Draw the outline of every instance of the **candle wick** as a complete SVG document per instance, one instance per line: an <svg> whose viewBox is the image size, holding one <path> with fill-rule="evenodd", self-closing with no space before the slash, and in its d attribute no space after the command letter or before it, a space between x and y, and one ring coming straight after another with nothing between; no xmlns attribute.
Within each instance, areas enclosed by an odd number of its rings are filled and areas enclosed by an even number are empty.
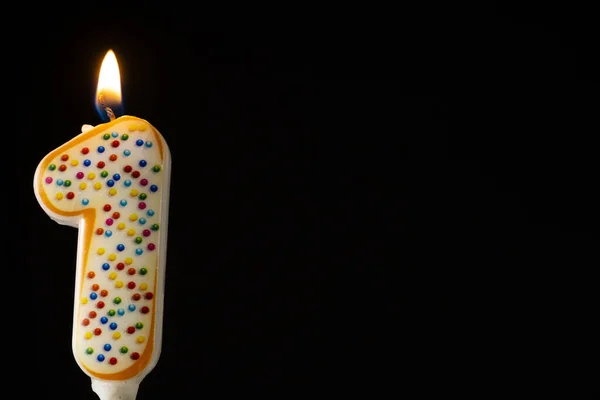
<svg viewBox="0 0 600 400"><path fill-rule="evenodd" d="M101 93L98 95L98 99L100 104L104 109L108 116L110 120L111 121L113 121L115 119L115 115L111 108L105 103L103 93Z"/></svg>

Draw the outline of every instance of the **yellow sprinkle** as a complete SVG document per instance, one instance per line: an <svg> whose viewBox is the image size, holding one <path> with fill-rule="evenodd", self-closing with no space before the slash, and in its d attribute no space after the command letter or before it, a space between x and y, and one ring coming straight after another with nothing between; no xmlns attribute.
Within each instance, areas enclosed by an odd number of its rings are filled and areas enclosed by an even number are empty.
<svg viewBox="0 0 600 400"><path fill-rule="evenodd" d="M91 180L95 179L96 176L95 173L92 172L88 174L88 179Z"/></svg>
<svg viewBox="0 0 600 400"><path fill-rule="evenodd" d="M147 127L146 125L140 125L138 128L138 130L144 132L142 131L146 131Z"/></svg>
<svg viewBox="0 0 600 400"><path fill-rule="evenodd" d="M81 298L81 302L82 304L86 304L88 303L88 299L86 297L82 297L84 298Z"/></svg>
<svg viewBox="0 0 600 400"><path fill-rule="evenodd" d="M136 131L137 127L138 126L131 124L133 125L129 125L128 129L131 133L132 132Z"/></svg>
<svg viewBox="0 0 600 400"><path fill-rule="evenodd" d="M113 338L115 339L119 339L121 337L121 333L119 332L114 332L113 334Z"/></svg>
<svg viewBox="0 0 600 400"><path fill-rule="evenodd" d="M103 255L105 253L105 249L103 248L98 248L97 252L99 255Z"/></svg>
<svg viewBox="0 0 600 400"><path fill-rule="evenodd" d="M125 229L126 226L124 222L123 224L122 222L118 224L117 227L120 231L121 230Z"/></svg>
<svg viewBox="0 0 600 400"><path fill-rule="evenodd" d="M86 332L84 335L85 339L89 340L90 339L91 339L93 335L92 334L91 332Z"/></svg>
<svg viewBox="0 0 600 400"><path fill-rule="evenodd" d="M79 185L80 189L81 190L85 190L87 188L87 184L84 182Z"/></svg>
<svg viewBox="0 0 600 400"><path fill-rule="evenodd" d="M122 288L124 285L125 284L121 281L116 281L115 286L118 288Z"/></svg>
<svg viewBox="0 0 600 400"><path fill-rule="evenodd" d="M117 257L116 254L111 254L108 256L108 260L111 261L115 261Z"/></svg>
<svg viewBox="0 0 600 400"><path fill-rule="evenodd" d="M131 214L129 217L130 220L132 221L136 221L138 218L137 214Z"/></svg>
<svg viewBox="0 0 600 400"><path fill-rule="evenodd" d="M124 261L125 261L125 264L129 265L133 263L133 259L131 257L127 257Z"/></svg>
<svg viewBox="0 0 600 400"><path fill-rule="evenodd" d="M117 194L117 190L115 188L111 188L109 191L109 195L112 196L116 195Z"/></svg>
<svg viewBox="0 0 600 400"><path fill-rule="evenodd" d="M148 288L148 284L146 283L141 283L140 286L140 290L146 290Z"/></svg>
<svg viewBox="0 0 600 400"><path fill-rule="evenodd" d="M73 159L71 162L72 167L73 166L77 166L79 164L78 160Z"/></svg>
<svg viewBox="0 0 600 400"><path fill-rule="evenodd" d="M134 190L131 190L130 195L132 197L136 197L138 195L138 191L136 189L132 189Z"/></svg>
<svg viewBox="0 0 600 400"><path fill-rule="evenodd" d="M111 272L109 275L109 279L114 280L117 278L117 273L115 272Z"/></svg>
<svg viewBox="0 0 600 400"><path fill-rule="evenodd" d="M143 343L145 341L145 337L143 336L138 336L136 340L139 343Z"/></svg>
<svg viewBox="0 0 600 400"><path fill-rule="evenodd" d="M136 233L134 229L130 229L127 231L127 235L130 236L136 235L134 234Z"/></svg>
<svg viewBox="0 0 600 400"><path fill-rule="evenodd" d="M62 200L64 196L64 194L60 192L59 191L56 195L56 199L58 200Z"/></svg>
<svg viewBox="0 0 600 400"><path fill-rule="evenodd" d="M102 188L102 184L100 182L96 182L94 185L94 189L99 190Z"/></svg>

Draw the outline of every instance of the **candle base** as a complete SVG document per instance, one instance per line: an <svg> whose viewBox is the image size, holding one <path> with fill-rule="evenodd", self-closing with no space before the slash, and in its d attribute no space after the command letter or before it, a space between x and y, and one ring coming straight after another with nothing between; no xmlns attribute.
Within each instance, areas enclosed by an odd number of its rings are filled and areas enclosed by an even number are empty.
<svg viewBox="0 0 600 400"><path fill-rule="evenodd" d="M113 381L103 381L92 379L92 389L98 396L100 400L135 400L138 392L139 384L140 383L128 381L117 382Z"/></svg>

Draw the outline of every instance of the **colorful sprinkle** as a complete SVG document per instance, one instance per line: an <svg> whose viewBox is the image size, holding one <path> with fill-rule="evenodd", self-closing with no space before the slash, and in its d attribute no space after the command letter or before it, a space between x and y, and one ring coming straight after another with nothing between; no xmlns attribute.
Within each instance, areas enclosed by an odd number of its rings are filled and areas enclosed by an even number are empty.
<svg viewBox="0 0 600 400"><path fill-rule="evenodd" d="M113 322L109 325L109 328L112 330L116 330L118 326L117 323Z"/></svg>
<svg viewBox="0 0 600 400"><path fill-rule="evenodd" d="M143 250L141 248L137 248L135 251L135 252L138 256L143 254Z"/></svg>
<svg viewBox="0 0 600 400"><path fill-rule="evenodd" d="M70 187L72 183L70 180L65 180L64 182L64 186L66 187Z"/></svg>
<svg viewBox="0 0 600 400"><path fill-rule="evenodd" d="M113 180L108 180L106 183L108 187L113 187L115 183Z"/></svg>
<svg viewBox="0 0 600 400"><path fill-rule="evenodd" d="M75 159L74 158L71 162L72 167L73 166L77 166L79 163L79 161Z"/></svg>
<svg viewBox="0 0 600 400"><path fill-rule="evenodd" d="M132 290L135 289L136 285L135 282L131 281L129 282L128 283L128 288Z"/></svg>
<svg viewBox="0 0 600 400"><path fill-rule="evenodd" d="M103 248L98 248L97 253L99 255L103 255L105 253L105 249Z"/></svg>
<svg viewBox="0 0 600 400"><path fill-rule="evenodd" d="M49 168L50 171L52 171L56 170L56 165L54 164L50 164L48 168Z"/></svg>
<svg viewBox="0 0 600 400"><path fill-rule="evenodd" d="M100 153L104 153L105 149L103 146L98 146L97 150L99 154Z"/></svg>
<svg viewBox="0 0 600 400"><path fill-rule="evenodd" d="M96 299L98 296L96 292L94 292L90 293L90 296L89 296L91 300L96 300Z"/></svg>
<svg viewBox="0 0 600 400"><path fill-rule="evenodd" d="M149 292L146 292L144 296L146 298L144 299L151 300L153 297L153 293Z"/></svg>
<svg viewBox="0 0 600 400"><path fill-rule="evenodd" d="M105 170L103 170L100 175L101 175L102 178L106 178L108 176L108 172Z"/></svg>
<svg viewBox="0 0 600 400"><path fill-rule="evenodd" d="M138 238L137 236L134 240L136 244L141 244L143 240L142 238L138 236Z"/></svg>
<svg viewBox="0 0 600 400"><path fill-rule="evenodd" d="M132 334L136 332L134 331L136 331L134 326L129 326L127 329L127 333Z"/></svg>
<svg viewBox="0 0 600 400"><path fill-rule="evenodd" d="M115 272L111 272L109 275L109 279L111 280L115 280L117 277L117 273Z"/></svg>
<svg viewBox="0 0 600 400"><path fill-rule="evenodd" d="M91 180L95 179L96 177L95 173L92 172L88 174L88 179Z"/></svg>
<svg viewBox="0 0 600 400"><path fill-rule="evenodd" d="M143 336L138 336L136 340L136 342L141 344L142 343L145 341L145 337Z"/></svg>
<svg viewBox="0 0 600 400"><path fill-rule="evenodd" d="M108 263L103 263L102 265L102 269L106 271L107 270L111 267L110 266Z"/></svg>
<svg viewBox="0 0 600 400"><path fill-rule="evenodd" d="M141 291L142 290L146 290L148 288L148 284L144 282L145 283L141 283L139 287ZM140 271L141 276L142 275L145 275L147 272L146 268L142 268Z"/></svg>
<svg viewBox="0 0 600 400"><path fill-rule="evenodd" d="M99 286L98 284L94 284L91 286L91 290L94 291L95 291L99 290Z"/></svg>
<svg viewBox="0 0 600 400"><path fill-rule="evenodd" d="M139 194L138 198L141 200L145 200L147 199L147 195L146 193L143 193Z"/></svg>
<svg viewBox="0 0 600 400"><path fill-rule="evenodd" d="M105 360L105 356L101 354L100 353L97 357L97 359L99 362L103 362Z"/></svg>
<svg viewBox="0 0 600 400"><path fill-rule="evenodd" d="M111 261L115 261L117 257L116 258L116 254L112 253L111 253L108 258L110 262Z"/></svg>
<svg viewBox="0 0 600 400"><path fill-rule="evenodd" d="M110 196L115 196L117 194L117 190L115 188L111 188L113 189L110 189L108 193L109 193Z"/></svg>
<svg viewBox="0 0 600 400"><path fill-rule="evenodd" d="M100 322L103 324L106 324L108 322L108 318L104 316L100 318Z"/></svg>
<svg viewBox="0 0 600 400"><path fill-rule="evenodd" d="M102 334L102 330L99 328L95 328L94 330L94 334L97 336L101 335Z"/></svg>
<svg viewBox="0 0 600 400"><path fill-rule="evenodd" d="M121 337L121 333L119 332L114 332L112 336L115 340L119 339Z"/></svg>
<svg viewBox="0 0 600 400"><path fill-rule="evenodd" d="M81 298L81 302L82 304L86 304L88 303L88 299L86 297L82 297L84 298Z"/></svg>
<svg viewBox="0 0 600 400"><path fill-rule="evenodd" d="M117 246L117 250L119 251L123 251L125 250L125 246L122 244L118 244Z"/></svg>
<svg viewBox="0 0 600 400"><path fill-rule="evenodd" d="M127 205L127 200L123 199L121 200L120 201L120 205L124 207Z"/></svg>
<svg viewBox="0 0 600 400"><path fill-rule="evenodd" d="M150 217L154 216L155 213L154 210L150 209L147 210L147 215Z"/></svg>
<svg viewBox="0 0 600 400"><path fill-rule="evenodd" d="M102 289L104 290L101 290L100 294L102 297L106 297L108 295L108 291L106 289ZM109 313L110 315L110 312Z"/></svg>
<svg viewBox="0 0 600 400"><path fill-rule="evenodd" d="M84 326L88 326L90 322L89 320L90 319L84 318L82 322L83 327Z"/></svg>
<svg viewBox="0 0 600 400"><path fill-rule="evenodd" d="M139 164L140 167L145 167L147 165L147 161L142 159L143 160L140 160L138 164Z"/></svg>
<svg viewBox="0 0 600 400"><path fill-rule="evenodd" d="M66 171L67 168L66 165L63 164L59 166L59 171L63 172Z"/></svg>
<svg viewBox="0 0 600 400"><path fill-rule="evenodd" d="M144 143L145 142L141 139L137 139L139 140L136 140L136 145L138 146L142 146Z"/></svg>
<svg viewBox="0 0 600 400"><path fill-rule="evenodd" d="M136 197L138 195L138 191L136 189L132 189L134 190L131 190L130 195L132 197Z"/></svg>
<svg viewBox="0 0 600 400"><path fill-rule="evenodd" d="M120 213L116 211L112 214L112 218L116 220L120 218Z"/></svg>
<svg viewBox="0 0 600 400"><path fill-rule="evenodd" d="M130 312L134 312L136 310L136 306L134 304L130 304L128 307L128 309Z"/></svg>
<svg viewBox="0 0 600 400"><path fill-rule="evenodd" d="M83 182L79 185L80 190L85 190L87 187L87 183Z"/></svg>
<svg viewBox="0 0 600 400"><path fill-rule="evenodd" d="M130 265L133 263L133 259L131 257L127 257L125 260L125 264Z"/></svg>
<svg viewBox="0 0 600 400"><path fill-rule="evenodd" d="M89 148L87 147L85 147L81 149L81 153L85 155L89 153Z"/></svg>
<svg viewBox="0 0 600 400"><path fill-rule="evenodd" d="M135 214L131 214L129 217L130 220L132 221L136 221L138 218L137 214L133 213Z"/></svg>
<svg viewBox="0 0 600 400"><path fill-rule="evenodd" d="M117 227L120 231L121 230L125 229L126 226L124 222L123 224L122 222L118 224Z"/></svg>
<svg viewBox="0 0 600 400"><path fill-rule="evenodd" d="M127 232L128 237L129 236L131 236L135 235L136 231L133 229L129 229Z"/></svg>
<svg viewBox="0 0 600 400"><path fill-rule="evenodd" d="M84 197L81 201L84 206L89 204L89 199L85 198Z"/></svg>
<svg viewBox="0 0 600 400"><path fill-rule="evenodd" d="M111 237L112 235L112 231L108 230L105 231L105 236L107 237Z"/></svg>
<svg viewBox="0 0 600 400"><path fill-rule="evenodd" d="M149 183L147 179L145 178L144 178L139 181L141 182L139 182L141 186L145 186Z"/></svg>
<svg viewBox="0 0 600 400"><path fill-rule="evenodd" d="M146 223L146 219L142 217L143 218L139 218L139 223L140 225L144 225Z"/></svg>
<svg viewBox="0 0 600 400"><path fill-rule="evenodd" d="M159 165L154 165L152 169L153 171L153 172L157 173L160 172L161 168L161 166Z"/></svg>
<svg viewBox="0 0 600 400"><path fill-rule="evenodd" d="M112 226L114 222L115 221L111 218L107 218L105 222L107 224L105 225Z"/></svg>
<svg viewBox="0 0 600 400"><path fill-rule="evenodd" d="M141 295L139 293L135 293L132 297L133 300L136 301L140 300L141 299Z"/></svg>
<svg viewBox="0 0 600 400"><path fill-rule="evenodd" d="M129 268L127 272L130 275L135 275L136 271L135 268Z"/></svg>
<svg viewBox="0 0 600 400"><path fill-rule="evenodd" d="M56 182L56 183L58 186L62 186L64 182L62 179L58 179Z"/></svg>
<svg viewBox="0 0 600 400"><path fill-rule="evenodd" d="M137 171L133 171L132 173L132 177L134 178L138 178L141 174L140 172L136 170Z"/></svg>
<svg viewBox="0 0 600 400"><path fill-rule="evenodd" d="M122 300L120 297L115 297L113 300L114 303L116 304L120 304Z"/></svg>
<svg viewBox="0 0 600 400"><path fill-rule="evenodd" d="M88 340L92 338L93 336L91 332L87 332L84 334L84 338Z"/></svg>
<svg viewBox="0 0 600 400"><path fill-rule="evenodd" d="M141 313L143 314L147 314L149 312L149 308L147 306L143 306L140 310Z"/></svg>
<svg viewBox="0 0 600 400"><path fill-rule="evenodd" d="M129 135L125 133L124 133L121 138L124 142L125 141L129 139Z"/></svg>
<svg viewBox="0 0 600 400"><path fill-rule="evenodd" d="M88 272L87 276L89 279L93 279L95 276L95 272L93 271L89 271L91 272Z"/></svg>
<svg viewBox="0 0 600 400"><path fill-rule="evenodd" d="M112 317L113 315L114 317L116 313L114 309L110 309L108 312L108 315Z"/></svg>
<svg viewBox="0 0 600 400"><path fill-rule="evenodd" d="M123 153L125 157L126 157L130 156L131 152L130 150L126 149Z"/></svg>
<svg viewBox="0 0 600 400"><path fill-rule="evenodd" d="M103 136L103 139L106 140L110 139L110 135L109 133L105 133Z"/></svg>
<svg viewBox="0 0 600 400"><path fill-rule="evenodd" d="M104 232L103 228L97 228L96 230L96 234L98 235L102 235Z"/></svg>
<svg viewBox="0 0 600 400"><path fill-rule="evenodd" d="M63 161L67 161L69 158L70 157L66 154L65 154L61 156L61 160Z"/></svg>
<svg viewBox="0 0 600 400"><path fill-rule="evenodd" d="M128 348L126 346L122 346L120 349L120 351L122 354L126 354L128 352Z"/></svg>
<svg viewBox="0 0 600 400"><path fill-rule="evenodd" d="M155 225L154 223L151 227L151 230L156 231L160 230L159 229L159 225L155 223Z"/></svg>
<svg viewBox="0 0 600 400"><path fill-rule="evenodd" d="M146 208L146 204L145 202L141 202L138 204L138 208L142 210L144 210Z"/></svg>
<svg viewBox="0 0 600 400"><path fill-rule="evenodd" d="M114 140L111 144L112 147L115 148L119 147L120 143L118 140Z"/></svg>
<svg viewBox="0 0 600 400"><path fill-rule="evenodd" d="M68 192L66 196L68 198L66 199L72 200L75 196L74 192Z"/></svg>
<svg viewBox="0 0 600 400"><path fill-rule="evenodd" d="M139 322L138 321L135 325L135 327L139 330L143 329L143 323Z"/></svg>
<svg viewBox="0 0 600 400"><path fill-rule="evenodd" d="M115 181L119 181L121 178L120 174L117 173L113 175L113 180Z"/></svg>
<svg viewBox="0 0 600 400"><path fill-rule="evenodd" d="M88 313L89 318L94 319L97 315L98 314L94 311L90 311L89 315Z"/></svg>
<svg viewBox="0 0 600 400"><path fill-rule="evenodd" d="M109 360L109 363L112 365L116 365L118 361L117 358L113 357L112 356Z"/></svg>
<svg viewBox="0 0 600 400"><path fill-rule="evenodd" d="M47 184L51 184L53 180L52 177L48 177L45 179L45 183Z"/></svg>
<svg viewBox="0 0 600 400"><path fill-rule="evenodd" d="M83 166L89 167L91 164L91 160L87 159L85 160L84 160L83 164L85 165Z"/></svg>
<svg viewBox="0 0 600 400"><path fill-rule="evenodd" d="M154 184L150 186L150 191L153 192L153 193L158 191L158 186Z"/></svg>
<svg viewBox="0 0 600 400"><path fill-rule="evenodd" d="M92 347L88 347L89 348L86 348L85 352L87 352L85 353L89 355L93 354L94 351Z"/></svg>
<svg viewBox="0 0 600 400"><path fill-rule="evenodd" d="M121 263L121 262L117 264L116 268L119 270L123 270L125 265L123 264L125 263Z"/></svg>
<svg viewBox="0 0 600 400"><path fill-rule="evenodd" d="M132 183L131 180L125 180L123 183L125 187L129 187L131 184Z"/></svg>
<svg viewBox="0 0 600 400"><path fill-rule="evenodd" d="M102 184L100 182L96 182L94 185L94 189L96 190L100 190L102 188Z"/></svg>
<svg viewBox="0 0 600 400"><path fill-rule="evenodd" d="M145 145L147 148L151 148L152 146L152 142L150 141L146 141Z"/></svg>
<svg viewBox="0 0 600 400"><path fill-rule="evenodd" d="M97 308L102 309L105 305L103 301L99 301L97 304Z"/></svg>
<svg viewBox="0 0 600 400"><path fill-rule="evenodd" d="M112 154L109 156L109 160L114 162L115 161L116 161L118 157L117 156L116 154Z"/></svg>
<svg viewBox="0 0 600 400"><path fill-rule="evenodd" d="M123 316L125 314L125 310L123 308L119 308L117 311L117 312L119 316Z"/></svg>
<svg viewBox="0 0 600 400"><path fill-rule="evenodd" d="M119 133L118 132L114 132L114 130L111 134L113 138L117 138L119 135Z"/></svg>
<svg viewBox="0 0 600 400"><path fill-rule="evenodd" d="M80 171L80 172L77 173L76 176L77 179L83 179L85 175L84 174L84 173Z"/></svg>
<svg viewBox="0 0 600 400"><path fill-rule="evenodd" d="M131 352L130 358L133 360L138 360L140 358L140 354L137 352L133 352L132 354Z"/></svg>
<svg viewBox="0 0 600 400"><path fill-rule="evenodd" d="M115 283L115 287L120 288L122 288L124 285L123 281L116 281Z"/></svg>

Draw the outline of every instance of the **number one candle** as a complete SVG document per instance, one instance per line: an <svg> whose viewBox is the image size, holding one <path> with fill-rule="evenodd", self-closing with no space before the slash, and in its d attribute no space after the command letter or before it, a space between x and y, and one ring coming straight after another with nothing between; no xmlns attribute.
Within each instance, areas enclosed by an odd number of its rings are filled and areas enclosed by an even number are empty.
<svg viewBox="0 0 600 400"><path fill-rule="evenodd" d="M162 135L147 121L133 116L115 117L115 109L121 105L120 75L115 54L110 50L105 57L100 70L96 103L100 114L109 121L96 126L83 125L82 132L44 157L37 168L34 178L34 192L43 210L58 223L79 228L76 268L74 318L72 349L78 365L91 378L93 391L103 400L135 400L140 382L155 366L160 356L166 255L170 168L170 152Z"/></svg>

